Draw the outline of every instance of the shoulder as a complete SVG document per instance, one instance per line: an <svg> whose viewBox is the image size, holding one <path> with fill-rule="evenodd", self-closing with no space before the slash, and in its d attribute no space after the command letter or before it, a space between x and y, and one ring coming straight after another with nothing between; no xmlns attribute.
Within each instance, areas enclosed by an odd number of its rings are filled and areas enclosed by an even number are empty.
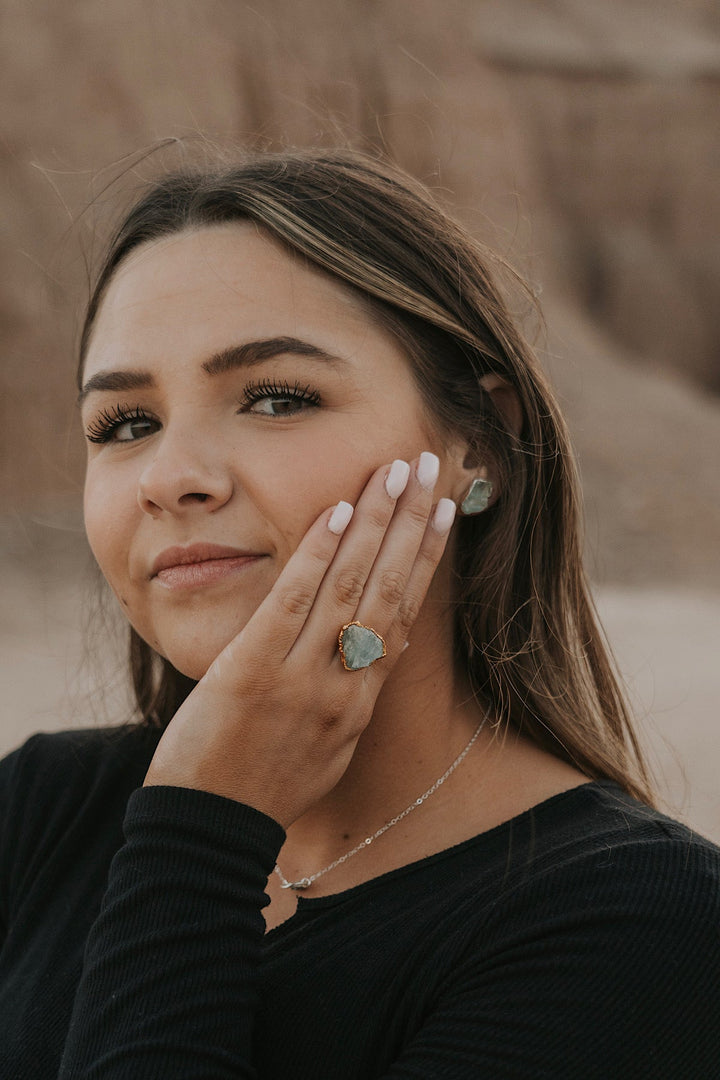
<svg viewBox="0 0 720 1080"><path fill-rule="evenodd" d="M714 896L720 883L720 848L685 824L632 798L611 782L597 782L577 788L567 806L549 807L549 824L556 826L549 831L547 853L550 864L573 866L581 878L583 871L594 874L603 870L606 879L624 881L629 888L641 891L654 888L662 881L666 900L670 888L685 892L695 873L714 884Z"/></svg>
<svg viewBox="0 0 720 1080"><path fill-rule="evenodd" d="M438 933L445 936L445 950L455 964L469 962L504 966L517 960L559 972L564 964L580 986L621 989L616 980L617 964L622 964L625 988L651 987L672 972L688 985L705 985L717 1005L720 1001L720 848L687 826L633 800L612 783L589 783L550 799L460 847L430 867L425 893L436 897L436 917L444 904L447 918L438 921Z"/></svg>
<svg viewBox="0 0 720 1080"><path fill-rule="evenodd" d="M689 1008L696 993L705 993L714 1017L720 1020L720 848L687 826L632 799L612 783L592 783L552 799L509 823L502 846L498 841L492 897L482 928L482 948L507 957L520 945L525 957L532 956L543 966L574 973L576 989L598 999L609 994L629 1007L637 993L667 1012L672 995L667 993L674 979L678 1009Z"/></svg>
<svg viewBox="0 0 720 1080"><path fill-rule="evenodd" d="M604 899L629 909L669 911L674 905L688 913L696 907L720 913L720 848L686 825L633 799L611 782L593 782L559 795L515 818L494 836L496 881L505 897L528 895L538 900L548 893L555 897L559 888L567 898L596 911Z"/></svg>
<svg viewBox="0 0 720 1080"><path fill-rule="evenodd" d="M553 968L563 956L582 982L610 966L607 986L613 982L613 964L633 955L637 977L658 978L676 962L693 979L693 964L716 982L720 973L720 848L688 827L631 798L610 782L593 782L552 797L499 826L404 869L387 879L389 896L403 920L411 909L426 941L425 953L443 957L442 971L449 976L466 962L501 969L520 958Z"/></svg>
<svg viewBox="0 0 720 1080"><path fill-rule="evenodd" d="M720 1052L720 848L682 824L635 801L611 784L589 784L543 803L503 826L477 845L452 923L454 933L445 954L452 954L452 971L446 970L445 992L467 1010L480 999L497 1031L523 1004L523 1023L543 1054L554 1046L567 1062L567 1075L659 1076L711 1076L707 1069ZM585 1069L589 1057L598 1062L598 1073ZM682 1072L690 1060L698 1067Z"/></svg>
<svg viewBox="0 0 720 1080"><path fill-rule="evenodd" d="M66 789L77 783L83 784L97 776L98 772L130 770L150 759L162 731L137 724L128 724L115 727L85 728L35 734L0 761L0 795L4 800L20 791L54 789L58 787Z"/></svg>
<svg viewBox="0 0 720 1080"><path fill-rule="evenodd" d="M60 834L84 812L91 813L96 809L109 812L115 806L124 807L132 790L141 785L161 731L131 724L117 727L80 729L36 734L0 761L0 853L16 853L22 846L30 850L33 844Z"/></svg>

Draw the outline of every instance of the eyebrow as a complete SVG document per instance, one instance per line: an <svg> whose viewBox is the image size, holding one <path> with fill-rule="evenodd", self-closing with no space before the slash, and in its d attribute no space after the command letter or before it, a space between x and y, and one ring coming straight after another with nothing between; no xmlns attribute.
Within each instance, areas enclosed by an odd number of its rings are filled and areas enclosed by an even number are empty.
<svg viewBox="0 0 720 1080"><path fill-rule="evenodd" d="M345 360L303 340L286 336L281 336L249 342L241 345L231 346L213 355L203 362L201 366L206 375L215 376L241 368L252 367L284 354L300 356L336 367L344 365ZM101 391L123 391L152 388L157 384L150 372L135 370L100 371L91 377L83 386L76 401L80 406L90 393Z"/></svg>

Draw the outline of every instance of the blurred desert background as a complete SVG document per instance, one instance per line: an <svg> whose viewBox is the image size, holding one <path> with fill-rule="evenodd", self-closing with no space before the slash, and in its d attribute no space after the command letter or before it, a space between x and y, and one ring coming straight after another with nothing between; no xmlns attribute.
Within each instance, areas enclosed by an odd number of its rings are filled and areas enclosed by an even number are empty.
<svg viewBox="0 0 720 1080"><path fill-rule="evenodd" d="M529 326L568 417L578 455L586 499L588 567L607 632L628 685L667 807L720 842L720 567L720 6L713 0L259 0L253 5L227 0L0 0L0 216L3 238L0 254L0 511L2 703L0 753L36 730L127 720L131 711L123 679L124 640L84 542L81 520L82 447L74 404L74 352L80 311L87 296L88 270L121 206L158 164L202 151L201 133L222 146L278 147L342 143L383 151L439 192L450 209L528 278L542 305L547 327ZM147 159L142 152L167 138L175 142Z"/></svg>

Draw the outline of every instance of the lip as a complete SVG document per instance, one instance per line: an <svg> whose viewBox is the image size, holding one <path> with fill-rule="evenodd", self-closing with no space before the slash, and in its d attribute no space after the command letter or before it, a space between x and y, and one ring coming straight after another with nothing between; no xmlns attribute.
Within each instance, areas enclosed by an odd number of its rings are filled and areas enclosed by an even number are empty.
<svg viewBox="0 0 720 1080"><path fill-rule="evenodd" d="M177 546L166 549L157 556L151 567L150 578L155 579L165 586L171 588L193 587L210 584L238 571L263 557L260 553L209 543L196 543L185 547Z"/></svg>

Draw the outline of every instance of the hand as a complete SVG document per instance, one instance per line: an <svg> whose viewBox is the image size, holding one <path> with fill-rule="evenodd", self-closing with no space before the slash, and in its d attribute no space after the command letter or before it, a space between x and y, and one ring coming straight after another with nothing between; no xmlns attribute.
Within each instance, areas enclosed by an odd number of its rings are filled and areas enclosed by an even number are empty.
<svg viewBox="0 0 720 1080"><path fill-rule="evenodd" d="M287 827L337 784L349 764L359 738L371 718L378 692L404 647L446 544L455 509L450 500L441 499L434 512L432 492L437 474L437 457L424 453L410 468L406 488L398 494L408 467L396 462L389 494L386 485L390 467L381 467L368 481L347 527L352 508L345 504L324 512L308 531L268 595L241 632L223 650L178 711L161 737L144 785L172 785L204 790L249 804ZM355 619L373 628L386 640L387 655L364 670L346 671L337 648L339 628Z"/></svg>

